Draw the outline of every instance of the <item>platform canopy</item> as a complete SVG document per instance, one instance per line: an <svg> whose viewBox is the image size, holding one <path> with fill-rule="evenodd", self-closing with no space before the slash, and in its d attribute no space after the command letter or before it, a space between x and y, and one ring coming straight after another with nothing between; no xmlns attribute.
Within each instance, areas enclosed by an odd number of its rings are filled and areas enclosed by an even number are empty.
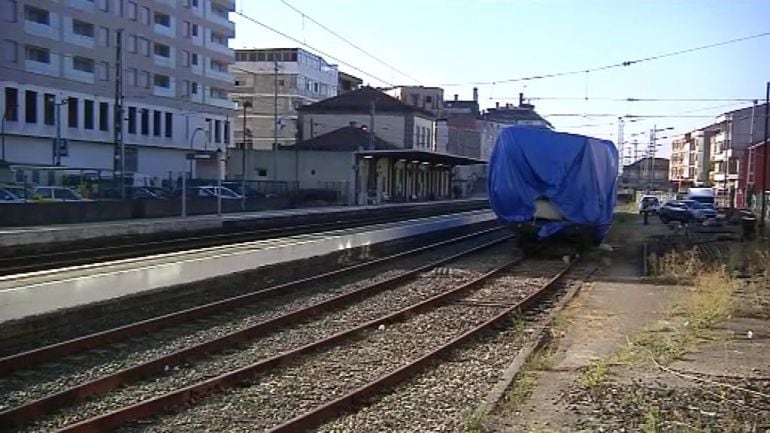
<svg viewBox="0 0 770 433"><path fill-rule="evenodd" d="M481 159L455 155L411 149L395 149L391 150L359 150L355 154L365 158L368 157L401 159L409 161L425 162L435 164L441 164L449 166L461 166L470 165L487 164L487 161Z"/></svg>

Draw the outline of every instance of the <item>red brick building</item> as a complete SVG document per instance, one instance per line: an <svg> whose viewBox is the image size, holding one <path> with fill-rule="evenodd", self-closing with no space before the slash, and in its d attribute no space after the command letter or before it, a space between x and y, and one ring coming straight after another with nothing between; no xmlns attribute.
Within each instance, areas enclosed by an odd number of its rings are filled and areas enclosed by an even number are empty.
<svg viewBox="0 0 770 433"><path fill-rule="evenodd" d="M748 147L742 156L740 166L746 169L739 171L738 186L736 192L736 204L738 207L753 206L752 196L756 194L758 201L760 191L770 191L770 149L766 143L760 142ZM763 159L767 157L768 173L765 173Z"/></svg>

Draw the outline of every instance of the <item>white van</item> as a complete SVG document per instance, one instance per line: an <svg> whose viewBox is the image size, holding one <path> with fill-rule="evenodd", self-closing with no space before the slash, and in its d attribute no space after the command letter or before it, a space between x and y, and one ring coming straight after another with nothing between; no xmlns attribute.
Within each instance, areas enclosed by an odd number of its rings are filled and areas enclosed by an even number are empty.
<svg viewBox="0 0 770 433"><path fill-rule="evenodd" d="M696 201L703 204L714 206L715 204L715 193L713 188L707 187L694 187L688 189L687 195L687 199Z"/></svg>

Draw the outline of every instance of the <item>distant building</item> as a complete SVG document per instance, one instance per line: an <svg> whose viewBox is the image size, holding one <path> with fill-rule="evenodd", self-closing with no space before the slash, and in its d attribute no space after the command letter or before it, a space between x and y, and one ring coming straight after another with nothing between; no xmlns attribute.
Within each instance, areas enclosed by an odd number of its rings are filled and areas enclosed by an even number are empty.
<svg viewBox="0 0 770 433"><path fill-rule="evenodd" d="M481 124L477 89L474 89L472 100L460 100L458 95L454 95L454 99L444 101L442 110L436 126L437 146L439 150L447 153L481 159ZM486 193L486 163L474 166L464 166L455 168L455 182L462 190L465 195Z"/></svg>
<svg viewBox="0 0 770 433"><path fill-rule="evenodd" d="M711 151L711 139L719 129L715 124L683 134L672 142L672 153L670 163L670 179L682 193L688 187L698 184L709 184L710 159Z"/></svg>
<svg viewBox="0 0 770 433"><path fill-rule="evenodd" d="M235 80L235 91L231 97L239 104L238 117L234 125L236 145L240 148L244 147L256 149L272 149L274 145L274 132L276 104L278 113L278 145L293 145L297 139L297 107L309 104L337 95L339 82L337 66L326 62L323 58L300 48L276 48L272 49L240 49L235 51L236 64L230 68ZM251 106L246 109L246 135L243 131L243 102ZM275 99L276 85L278 90L277 104Z"/></svg>
<svg viewBox="0 0 770 433"><path fill-rule="evenodd" d="M338 76L338 94L346 93L352 91L359 89L363 85L363 80L359 78L344 72L339 71Z"/></svg>
<svg viewBox="0 0 770 433"><path fill-rule="evenodd" d="M493 108L488 109L481 115L482 125L481 159L488 161L491 155L494 144L501 130L507 126L516 125L522 125L542 127L553 129L553 125L536 112L534 105L523 103L523 95L520 95L520 102L518 106L507 104L501 107L499 103Z"/></svg>
<svg viewBox="0 0 770 433"><path fill-rule="evenodd" d="M620 181L620 188L627 188L644 191L667 191L671 188L671 184L669 180L669 160L664 158L653 158L647 157L638 160L631 164L624 166Z"/></svg>
<svg viewBox="0 0 770 433"><path fill-rule="evenodd" d="M711 147L709 179L715 187L718 195L725 204L734 198L740 173L744 170L740 165L744 153L748 147L754 143L758 143L763 140L764 110L765 104L732 111L719 116L714 126L715 132L711 138Z"/></svg>
<svg viewBox="0 0 770 433"><path fill-rule="evenodd" d="M739 207L752 207L755 211L759 211L759 203L762 191L766 192L770 191L770 154L770 150L767 143L761 141L748 147L742 156L740 166L746 169L741 171L738 179L735 197L735 205ZM768 173L765 172L765 158L768 158Z"/></svg>
<svg viewBox="0 0 770 433"><path fill-rule="evenodd" d="M383 92L401 101L406 104L426 110L431 112L435 115L439 115L443 107L444 95L443 89L439 87L411 86L396 86L392 87L379 89Z"/></svg>

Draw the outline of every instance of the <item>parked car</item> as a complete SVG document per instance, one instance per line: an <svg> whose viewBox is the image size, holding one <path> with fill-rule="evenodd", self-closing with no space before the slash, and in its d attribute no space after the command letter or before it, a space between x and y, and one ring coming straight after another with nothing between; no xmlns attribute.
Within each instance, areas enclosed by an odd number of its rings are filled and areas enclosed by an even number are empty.
<svg viewBox="0 0 770 433"><path fill-rule="evenodd" d="M0 202L7 203L22 203L34 201L36 197L33 190L19 185L0 185Z"/></svg>
<svg viewBox="0 0 770 433"><path fill-rule="evenodd" d="M269 193L263 193L256 190L246 184L245 187L245 193L246 197L256 197L269 198L278 197L278 195ZM222 184L222 186L228 188L239 195L243 195L242 188L242 183L238 182L226 182Z"/></svg>
<svg viewBox="0 0 770 433"><path fill-rule="evenodd" d="M33 189L35 194L39 200L48 201L82 202L93 201L84 198L77 192L69 188L53 186L44 186Z"/></svg>
<svg viewBox="0 0 770 433"><path fill-rule="evenodd" d="M660 202L657 196L644 195L641 199L639 203L639 211L640 215L645 209L649 212L656 213L658 212L660 207Z"/></svg>
<svg viewBox="0 0 770 433"><path fill-rule="evenodd" d="M658 211L661 222L666 223L673 221L678 221L683 223L702 222L708 219L716 218L717 214L716 210L708 205L705 205L693 200L676 200L665 203Z"/></svg>
<svg viewBox="0 0 770 433"><path fill-rule="evenodd" d="M186 195L189 197L210 198L217 198L217 192L220 187L214 186L194 186L185 188ZM228 188L223 186L221 189L221 196L223 200L231 200L242 199L242 196ZM174 190L174 196L181 196L181 190Z"/></svg>

